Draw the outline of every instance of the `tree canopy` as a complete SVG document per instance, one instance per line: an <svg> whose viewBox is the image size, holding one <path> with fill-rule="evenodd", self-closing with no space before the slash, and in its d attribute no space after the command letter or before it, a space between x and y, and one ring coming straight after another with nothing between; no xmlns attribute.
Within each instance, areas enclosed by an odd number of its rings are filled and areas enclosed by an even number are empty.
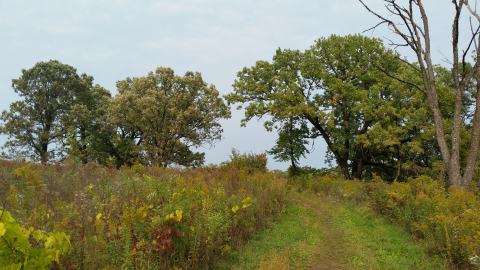
<svg viewBox="0 0 480 270"><path fill-rule="evenodd" d="M75 68L55 60L51 60L47 62L39 62L33 67L27 70L23 69L21 78L11 80L14 91L24 100L13 102L10 106L10 111L3 111L0 119L5 123L0 127L0 132L8 135L9 139L3 147L9 150L10 155L31 156L45 162L50 158L56 155L55 150L48 147L54 142L60 145L66 131L64 122L76 98L84 89L82 86L82 79L77 74Z"/></svg>
<svg viewBox="0 0 480 270"><path fill-rule="evenodd" d="M83 90L77 95L74 103L69 112L64 124L67 132L64 147L68 157L76 158L84 164L95 161L104 164L111 154L110 141L116 132L115 128L106 121L108 104L111 95L109 91L99 85L93 85L93 77L81 74Z"/></svg>
<svg viewBox="0 0 480 270"><path fill-rule="evenodd" d="M402 166L393 167L405 157L400 157L400 152L417 154L423 151L422 146L418 141L419 134L425 133L431 126L422 98L409 86L401 84L387 76L372 63L380 65L388 71L400 74L406 72L411 67L392 60L398 57L398 53L384 48L381 40L355 35L342 37L333 35L328 38L321 38L308 50L303 52L292 50L277 50L272 62L258 61L255 66L241 70L234 84L234 92L225 97L229 103L248 103L245 108L245 117L242 121L242 126L254 117L270 116L271 120L265 122L266 130L272 130L275 123L291 117L300 117L309 122L312 127L326 142L330 153L341 169L345 179L361 178L366 166L379 168L394 178L396 173L392 173ZM410 119L415 119L415 125L408 124Z"/></svg>
<svg viewBox="0 0 480 270"><path fill-rule="evenodd" d="M193 152L191 147L196 148L206 145L211 145L220 140L222 131L219 119L230 117L230 111L223 101L215 87L204 82L200 73L186 72L183 77L175 75L173 69L158 67L155 72L151 72L145 77L122 80L117 82L118 94L109 102L109 120L121 129L128 136L135 141L136 146L148 163L155 164L165 167L171 164L196 167L204 163L204 153Z"/></svg>

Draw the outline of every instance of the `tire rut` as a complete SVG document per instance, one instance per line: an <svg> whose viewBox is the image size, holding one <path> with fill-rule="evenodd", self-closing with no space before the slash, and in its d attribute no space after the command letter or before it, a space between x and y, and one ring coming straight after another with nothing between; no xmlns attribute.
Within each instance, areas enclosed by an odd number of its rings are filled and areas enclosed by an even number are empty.
<svg viewBox="0 0 480 270"><path fill-rule="evenodd" d="M332 221L332 217L325 213L325 209L321 209L320 205L311 206L313 205L303 198L291 197L292 201L310 210L318 216L320 227L324 236L323 242L319 243L315 252L315 257L312 264L313 266L309 269L316 270L352 269L352 266L346 259L351 253L352 248L349 242L345 238L342 230L334 227ZM321 202L314 204L322 204Z"/></svg>

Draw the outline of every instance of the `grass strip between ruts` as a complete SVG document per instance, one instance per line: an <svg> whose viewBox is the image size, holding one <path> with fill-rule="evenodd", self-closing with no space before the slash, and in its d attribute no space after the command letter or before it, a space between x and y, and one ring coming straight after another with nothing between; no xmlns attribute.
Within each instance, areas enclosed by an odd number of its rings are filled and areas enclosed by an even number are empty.
<svg viewBox="0 0 480 270"><path fill-rule="evenodd" d="M311 268L318 269L445 269L446 261L437 256L429 257L421 246L412 241L412 236L399 227L391 224L375 214L364 205L338 201L332 198L326 198L306 192L290 194L294 202L290 205L287 212L275 223L269 228L259 232L239 250L231 253L225 258L215 264L215 269L306 269Z"/></svg>
<svg viewBox="0 0 480 270"><path fill-rule="evenodd" d="M296 204L291 204L281 218L270 227L259 232L238 251L234 251L215 265L214 269L292 269L301 269L308 265L310 258L315 255L312 252L317 244L322 241L323 235L316 223L317 218L314 213Z"/></svg>

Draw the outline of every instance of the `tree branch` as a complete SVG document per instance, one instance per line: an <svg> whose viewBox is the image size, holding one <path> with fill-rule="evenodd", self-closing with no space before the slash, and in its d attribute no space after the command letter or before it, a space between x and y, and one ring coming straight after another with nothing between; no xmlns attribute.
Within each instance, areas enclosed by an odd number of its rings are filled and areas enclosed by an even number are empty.
<svg viewBox="0 0 480 270"><path fill-rule="evenodd" d="M386 75L389 77L394 79L398 81L412 86L416 88L426 95L426 92L417 85L414 83L403 80L394 76L390 74L386 71L377 65L373 62L371 62L375 67L381 71Z"/></svg>

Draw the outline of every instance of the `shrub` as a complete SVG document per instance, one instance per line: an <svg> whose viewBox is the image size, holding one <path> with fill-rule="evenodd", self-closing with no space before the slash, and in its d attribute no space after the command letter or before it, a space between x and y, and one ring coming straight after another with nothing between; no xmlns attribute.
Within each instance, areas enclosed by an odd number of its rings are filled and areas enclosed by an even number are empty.
<svg viewBox="0 0 480 270"><path fill-rule="evenodd" d="M318 169L308 166L304 166L302 167L297 167L297 176L308 175L310 175L314 177L318 177L323 176L329 173L333 169L322 168ZM293 170L292 166L290 166L287 171L289 177L293 177Z"/></svg>
<svg viewBox="0 0 480 270"><path fill-rule="evenodd" d="M267 171L267 158L265 153L258 154L250 153L245 153L241 154L237 149L231 149L232 153L230 156L230 160L225 162L221 162L220 168L227 169L235 168L245 170L249 173L252 173L256 171L265 172Z"/></svg>

